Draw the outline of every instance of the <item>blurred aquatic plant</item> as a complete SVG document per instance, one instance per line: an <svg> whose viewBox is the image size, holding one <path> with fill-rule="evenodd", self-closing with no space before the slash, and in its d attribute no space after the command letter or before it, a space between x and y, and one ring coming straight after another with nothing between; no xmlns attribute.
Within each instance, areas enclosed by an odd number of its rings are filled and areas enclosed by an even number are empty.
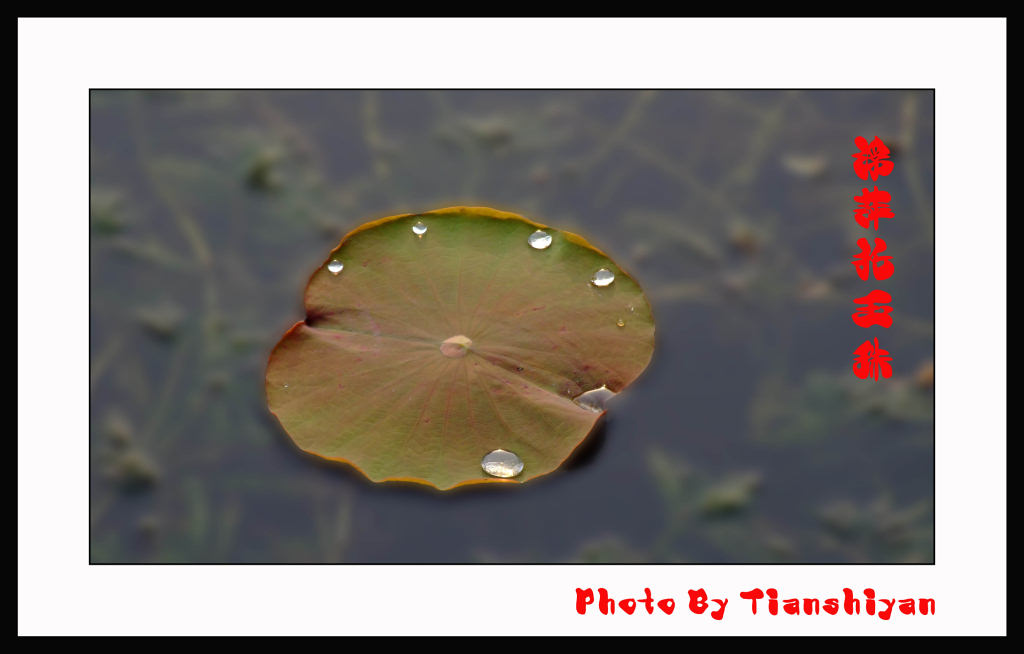
<svg viewBox="0 0 1024 654"><path fill-rule="evenodd" d="M824 549L843 553L846 559L857 562L889 561L903 563L925 563L934 559L932 520L933 516L933 503L929 500L920 500L903 507L895 506L890 494L881 494L870 502L859 504L848 499L840 499L827 502L820 506L818 513L823 529L819 537L820 544Z"/></svg>
<svg viewBox="0 0 1024 654"><path fill-rule="evenodd" d="M690 547L712 544L720 551L745 561L771 561L790 558L795 555L796 545L778 530L749 513L764 476L757 470L738 470L718 476L699 470L681 457L655 448L648 452L647 461L665 511L665 522L651 549L651 558L656 561L672 560L683 561L689 558L680 553L681 543L686 538ZM757 533L759 538L748 538L753 533Z"/></svg>
<svg viewBox="0 0 1024 654"><path fill-rule="evenodd" d="M745 509L753 500L754 494L761 482L761 474L755 471L732 472L719 479L713 479L706 474L698 471L681 458L656 450L649 453L648 462L661 497L670 510L670 514L683 522L697 516L712 517L736 513Z"/></svg>
<svg viewBox="0 0 1024 654"><path fill-rule="evenodd" d="M813 179L821 176L826 170L828 166L828 158L822 154L808 154L793 152L783 154L779 159L784 169L789 173L800 178Z"/></svg>
<svg viewBox="0 0 1024 654"><path fill-rule="evenodd" d="M166 299L158 303L142 307L136 311L138 321L145 329L156 337L163 340L170 340L176 336L185 317L185 313L180 306Z"/></svg>
<svg viewBox="0 0 1024 654"><path fill-rule="evenodd" d="M135 431L127 417L119 411L113 411L108 414L103 432L106 438L97 453L105 463L105 477L113 482L124 492L133 493L147 489L157 484L160 478L160 472L153 458L143 451L136 438Z"/></svg>
<svg viewBox="0 0 1024 654"><path fill-rule="evenodd" d="M797 443L827 438L846 426L869 420L914 424L932 423L934 412L934 398L931 392L930 364L925 364L916 375L915 382L908 378L894 378L887 384L866 384L847 373L812 372L799 386L793 386L779 375L766 376L759 384L751 404L750 419L753 437L759 440L777 443Z"/></svg>
<svg viewBox="0 0 1024 654"><path fill-rule="evenodd" d="M582 544L573 561L577 563L592 564L606 564L640 563L647 562L646 556L629 545L619 537L612 535L605 535L593 539Z"/></svg>
<svg viewBox="0 0 1024 654"><path fill-rule="evenodd" d="M125 217L126 200L120 191L110 188L91 188L90 193L90 219L92 232L99 236L108 236L122 232L126 227L127 221Z"/></svg>

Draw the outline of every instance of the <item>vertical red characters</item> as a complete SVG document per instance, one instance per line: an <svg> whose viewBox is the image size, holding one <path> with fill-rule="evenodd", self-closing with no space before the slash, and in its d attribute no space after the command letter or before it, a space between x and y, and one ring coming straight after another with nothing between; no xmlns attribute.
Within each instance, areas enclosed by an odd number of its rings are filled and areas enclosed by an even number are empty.
<svg viewBox="0 0 1024 654"><path fill-rule="evenodd" d="M856 137L854 141L860 152L850 155L855 159L854 169L859 178L863 180L871 179L875 181L881 176L887 176L892 172L894 165L890 158L890 149L876 136L872 142L868 143L864 137Z"/></svg>
<svg viewBox="0 0 1024 654"><path fill-rule="evenodd" d="M851 155L854 159L854 171L860 179L875 181L892 173L894 165L890 158L890 150L877 136L869 143L865 137L857 136L854 142L859 151ZM875 237L873 247L867 238L859 238L857 244L861 251L851 261L860 279L867 281L873 276L878 281L889 279L895 271L891 256L882 254L888 247L883 239ZM866 229L879 231L879 219L893 219L895 214L889 206L891 194L875 185L873 189L863 188L860 195L854 196L854 200L857 204L854 214L857 224ZM879 346L878 337L864 342L854 352L853 372L858 378L875 380L892 377L891 354ZM880 289L875 289L863 297L854 299L858 310L851 315L854 323L863 328L881 327L888 328L893 324L891 298L889 293Z"/></svg>
<svg viewBox="0 0 1024 654"><path fill-rule="evenodd" d="M877 380L880 374L883 378L889 378L892 374L889 352L879 347L877 337L873 343L868 340L854 351L855 359L853 369L856 376L861 379L870 378Z"/></svg>

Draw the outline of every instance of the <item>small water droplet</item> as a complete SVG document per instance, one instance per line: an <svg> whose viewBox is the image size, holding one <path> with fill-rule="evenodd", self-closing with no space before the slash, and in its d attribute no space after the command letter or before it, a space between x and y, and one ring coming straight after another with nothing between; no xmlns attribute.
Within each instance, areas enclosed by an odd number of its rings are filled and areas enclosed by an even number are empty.
<svg viewBox="0 0 1024 654"><path fill-rule="evenodd" d="M327 268L332 274L337 275L343 270L344 264L340 261L335 259L329 262Z"/></svg>
<svg viewBox="0 0 1024 654"><path fill-rule="evenodd" d="M510 478L519 475L522 471L524 466L523 461L514 453L501 449L497 449L490 452L483 457L481 461L481 467L485 473L495 477L504 478Z"/></svg>
<svg viewBox="0 0 1024 654"><path fill-rule="evenodd" d="M617 394L603 385L599 387L583 393L573 399L573 402L579 406L594 412L601 412L605 410L605 405L608 400Z"/></svg>
<svg viewBox="0 0 1024 654"><path fill-rule="evenodd" d="M528 242L531 247L535 249L545 249L551 245L552 241L552 236L542 230L538 230L529 235Z"/></svg>
<svg viewBox="0 0 1024 654"><path fill-rule="evenodd" d="M412 230L414 234L420 237L427 232L428 228L422 221L418 221L412 226Z"/></svg>
<svg viewBox="0 0 1024 654"><path fill-rule="evenodd" d="M591 278L591 283L596 286L601 287L605 287L611 284L615 280L615 275L608 269L603 268L596 271Z"/></svg>
<svg viewBox="0 0 1024 654"><path fill-rule="evenodd" d="M620 328L625 326L625 322L624 320L620 318L616 323L619 328L620 326Z"/></svg>

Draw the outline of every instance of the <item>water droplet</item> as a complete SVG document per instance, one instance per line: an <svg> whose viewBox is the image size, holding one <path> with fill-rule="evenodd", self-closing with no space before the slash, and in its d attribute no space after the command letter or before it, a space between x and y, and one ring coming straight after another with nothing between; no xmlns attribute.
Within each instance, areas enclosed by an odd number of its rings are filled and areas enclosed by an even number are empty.
<svg viewBox="0 0 1024 654"><path fill-rule="evenodd" d="M601 287L605 287L611 284L615 280L615 275L608 269L603 268L596 271L591 278L591 283L596 286Z"/></svg>
<svg viewBox="0 0 1024 654"><path fill-rule="evenodd" d="M517 476L522 472L524 466L523 462L515 453L500 449L496 449L484 456L481 461L481 467L486 474L496 477L503 478L509 478Z"/></svg>
<svg viewBox="0 0 1024 654"><path fill-rule="evenodd" d="M625 326L625 322L624 320L620 318L616 323L619 328L620 326L620 328Z"/></svg>
<svg viewBox="0 0 1024 654"><path fill-rule="evenodd" d="M551 245L552 241L552 236L542 230L537 230L528 237L528 242L531 247L535 249L545 249Z"/></svg>
<svg viewBox="0 0 1024 654"><path fill-rule="evenodd" d="M337 275L344 269L344 264L340 261L335 259L335 260L330 261L326 268L335 275Z"/></svg>
<svg viewBox="0 0 1024 654"><path fill-rule="evenodd" d="M579 406L594 412L601 412L605 410L605 405L608 400L617 394L603 385L599 387L583 393L572 400Z"/></svg>
<svg viewBox="0 0 1024 654"><path fill-rule="evenodd" d="M459 358L465 356L472 344L472 340L463 335L457 335L447 339L441 343L440 350L443 355L450 358Z"/></svg>
<svg viewBox="0 0 1024 654"><path fill-rule="evenodd" d="M414 234L420 237L427 232L428 228L422 221L418 221L412 226L412 230Z"/></svg>

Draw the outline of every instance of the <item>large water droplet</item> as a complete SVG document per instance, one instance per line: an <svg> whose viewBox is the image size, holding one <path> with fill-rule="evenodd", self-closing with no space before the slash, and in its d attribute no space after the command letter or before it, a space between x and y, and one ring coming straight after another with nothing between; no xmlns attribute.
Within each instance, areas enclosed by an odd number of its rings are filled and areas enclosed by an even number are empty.
<svg viewBox="0 0 1024 654"><path fill-rule="evenodd" d="M457 358L465 356L472 344L472 340L463 335L457 335L447 339L441 343L440 350L443 355L450 358Z"/></svg>
<svg viewBox="0 0 1024 654"><path fill-rule="evenodd" d="M335 259L335 260L330 261L326 268L335 275L337 275L344 269L344 264L340 261Z"/></svg>
<svg viewBox="0 0 1024 654"><path fill-rule="evenodd" d="M617 394L603 385L599 387L583 393L572 400L579 406L594 412L601 412L605 410L605 405L608 400Z"/></svg>
<svg viewBox="0 0 1024 654"><path fill-rule="evenodd" d="M485 473L495 477L504 478L510 478L519 475L522 471L524 466L523 461L514 453L501 449L497 449L490 452L483 457L481 461L481 467Z"/></svg>
<svg viewBox="0 0 1024 654"><path fill-rule="evenodd" d="M605 287L611 284L615 280L615 275L608 269L603 268L596 271L591 278L591 283L596 286L601 287Z"/></svg>
<svg viewBox="0 0 1024 654"><path fill-rule="evenodd" d="M624 320L620 318L616 323L619 328L620 326L620 328L625 326L625 322Z"/></svg>
<svg viewBox="0 0 1024 654"><path fill-rule="evenodd" d="M550 246L552 242L552 236L542 230L537 230L529 236L528 241L529 245L535 249L544 249Z"/></svg>
<svg viewBox="0 0 1024 654"><path fill-rule="evenodd" d="M422 221L417 221L412 227L413 233L420 237L427 232L428 228Z"/></svg>

